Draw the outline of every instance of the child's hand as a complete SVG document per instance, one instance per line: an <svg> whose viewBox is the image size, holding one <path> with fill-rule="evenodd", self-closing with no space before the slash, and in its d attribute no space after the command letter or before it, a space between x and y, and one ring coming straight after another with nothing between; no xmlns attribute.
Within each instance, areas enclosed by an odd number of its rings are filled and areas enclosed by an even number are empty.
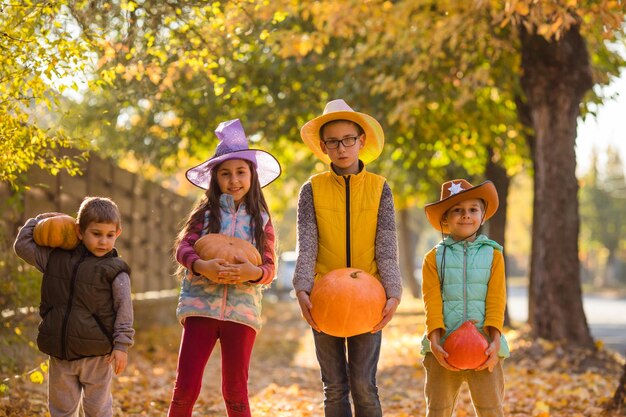
<svg viewBox="0 0 626 417"><path fill-rule="evenodd" d="M193 267L195 271L212 281L219 284L230 284L237 283L238 279L234 278L232 273L234 269L226 260L219 258L208 260L199 260L195 261Z"/></svg>
<svg viewBox="0 0 626 417"><path fill-rule="evenodd" d="M488 357L487 361L482 365L475 370L478 371L488 369L491 373L495 367L498 363L500 359L499 356L499 352L501 345L500 332L496 329L490 326L488 329L492 341L489 345L485 353Z"/></svg>
<svg viewBox="0 0 626 417"><path fill-rule="evenodd" d="M235 255L235 261L238 263L228 265L234 268L230 272L230 276L238 282L254 281L262 278L263 272L259 267L254 265L246 259Z"/></svg>
<svg viewBox="0 0 626 417"><path fill-rule="evenodd" d="M443 329L438 329L430 333L428 337L430 341L430 345L431 351L434 356L437 360L441 366L451 371L460 371L448 363L446 359L449 355L443 348L440 343L441 331L442 333Z"/></svg>
<svg viewBox="0 0 626 417"><path fill-rule="evenodd" d="M298 291L296 295L297 295L298 301L301 309L302 315L311 327L318 332L322 332L321 331L318 326L313 319L310 311L312 307L312 303L311 303L309 295L304 291Z"/></svg>
<svg viewBox="0 0 626 417"><path fill-rule="evenodd" d="M379 331L386 326L393 316L400 302L397 298L389 298L386 302L385 306L382 313L383 317L381 321L374 327L371 333L375 333Z"/></svg>
<svg viewBox="0 0 626 417"><path fill-rule="evenodd" d="M492 372L494 368L498 363L500 358L499 358L498 354L500 347L496 345L496 341L490 343L488 349L484 352L488 357L487 361L482 365L475 370L479 371L487 369ZM497 344L499 346L499 338Z"/></svg>
<svg viewBox="0 0 626 417"><path fill-rule="evenodd" d="M118 375L123 372L127 365L127 352L122 351L120 350L114 349L108 357L107 362L113 366L113 370L116 375Z"/></svg>

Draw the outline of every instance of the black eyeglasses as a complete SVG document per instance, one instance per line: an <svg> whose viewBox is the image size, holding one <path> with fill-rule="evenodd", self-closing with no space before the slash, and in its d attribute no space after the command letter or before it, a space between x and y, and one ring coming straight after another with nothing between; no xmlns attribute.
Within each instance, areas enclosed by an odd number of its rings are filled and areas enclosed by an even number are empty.
<svg viewBox="0 0 626 417"><path fill-rule="evenodd" d="M327 140L324 141L325 146L329 149L334 149L338 148L340 143L345 147L349 147L354 146L359 136L348 136L341 139L342 140L337 139L333 139Z"/></svg>

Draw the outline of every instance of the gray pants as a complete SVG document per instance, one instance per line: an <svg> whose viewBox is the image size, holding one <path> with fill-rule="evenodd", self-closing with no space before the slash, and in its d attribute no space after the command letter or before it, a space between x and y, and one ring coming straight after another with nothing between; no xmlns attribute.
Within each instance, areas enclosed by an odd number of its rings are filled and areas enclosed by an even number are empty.
<svg viewBox="0 0 626 417"><path fill-rule="evenodd" d="M77 417L81 399L85 417L112 417L113 413L112 408L111 384L113 375L111 365L107 363L108 356L98 356L72 361L68 361L50 357L48 392L48 404L51 417Z"/></svg>

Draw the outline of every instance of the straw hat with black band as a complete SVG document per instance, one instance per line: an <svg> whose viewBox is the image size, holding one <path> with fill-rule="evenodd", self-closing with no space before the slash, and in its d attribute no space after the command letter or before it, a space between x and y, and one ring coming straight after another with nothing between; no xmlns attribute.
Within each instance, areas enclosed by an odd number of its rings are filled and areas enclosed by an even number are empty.
<svg viewBox="0 0 626 417"><path fill-rule="evenodd" d="M359 153L359 159L366 164L376 159L382 151L384 143L384 133L382 128L378 121L371 116L364 113L356 112L342 99L337 99L327 103L322 115L315 118L309 121L302 126L300 133L304 142L313 152L319 159L328 164L331 162L329 156L322 151L320 144L320 128L326 123L337 120L345 120L359 124L365 133L365 142L364 146Z"/></svg>

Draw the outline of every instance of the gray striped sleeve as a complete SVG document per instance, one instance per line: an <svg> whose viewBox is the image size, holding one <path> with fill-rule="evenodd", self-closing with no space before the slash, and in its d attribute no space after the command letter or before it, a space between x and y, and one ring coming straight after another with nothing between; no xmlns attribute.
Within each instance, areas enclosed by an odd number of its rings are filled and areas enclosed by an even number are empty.
<svg viewBox="0 0 626 417"><path fill-rule="evenodd" d="M297 244L296 248L297 256L296 264L293 279L293 285L296 292L303 291L310 293L314 282L314 273L318 247L318 232L313 197L312 185L309 180L301 188L299 196L297 212Z"/></svg>
<svg viewBox="0 0 626 417"><path fill-rule="evenodd" d="M113 306L116 313L113 336L114 340L114 349L127 352L129 347L133 345L134 338L133 319L133 308L131 296L131 291L130 276L125 272L120 272L114 279L111 286L112 290Z"/></svg>
<svg viewBox="0 0 626 417"><path fill-rule="evenodd" d="M392 192L388 184L385 182L381 198L378 214L375 249L376 260L381 278L382 284L386 292L387 297L401 299L402 291L402 280L399 267L397 233L395 219L395 210Z"/></svg>

